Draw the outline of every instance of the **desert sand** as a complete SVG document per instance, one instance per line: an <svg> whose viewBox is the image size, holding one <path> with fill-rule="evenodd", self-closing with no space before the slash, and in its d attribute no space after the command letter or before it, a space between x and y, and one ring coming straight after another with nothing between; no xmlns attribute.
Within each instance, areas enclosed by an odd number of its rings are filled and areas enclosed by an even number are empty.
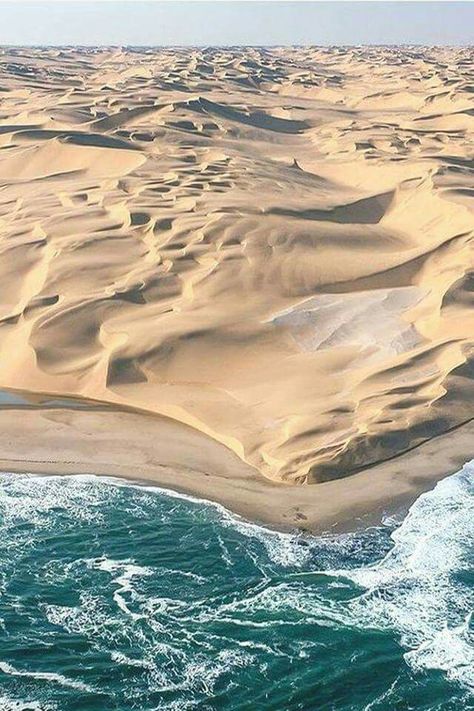
<svg viewBox="0 0 474 711"><path fill-rule="evenodd" d="M284 512L296 524L300 509L311 527L363 515L425 487L472 455L474 350L473 51L469 48L362 48L0 49L0 388L106 402L105 411L11 406L1 410L0 458L6 466L37 471L68 469L90 471L150 479L224 503L240 513L281 525ZM117 453L98 456L108 427Z"/></svg>

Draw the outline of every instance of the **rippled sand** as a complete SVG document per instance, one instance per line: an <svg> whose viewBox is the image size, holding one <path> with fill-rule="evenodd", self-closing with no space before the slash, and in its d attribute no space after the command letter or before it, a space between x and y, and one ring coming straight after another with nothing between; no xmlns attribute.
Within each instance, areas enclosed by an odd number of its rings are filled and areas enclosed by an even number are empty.
<svg viewBox="0 0 474 711"><path fill-rule="evenodd" d="M471 49L365 48L86 50L3 49L0 53L0 386L92 398L172 417L223 443L270 481L313 484L345 476L395 456L472 418L473 292L473 54Z"/></svg>

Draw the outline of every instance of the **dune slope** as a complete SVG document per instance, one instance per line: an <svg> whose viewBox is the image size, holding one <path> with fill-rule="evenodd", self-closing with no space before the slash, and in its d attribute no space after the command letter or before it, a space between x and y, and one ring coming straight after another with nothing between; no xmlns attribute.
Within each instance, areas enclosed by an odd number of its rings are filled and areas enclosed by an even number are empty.
<svg viewBox="0 0 474 711"><path fill-rule="evenodd" d="M0 49L0 386L98 399L171 417L211 435L275 483L314 484L349 475L399 454L473 417L474 335L474 152L473 55L471 49L405 48L181 49Z"/></svg>

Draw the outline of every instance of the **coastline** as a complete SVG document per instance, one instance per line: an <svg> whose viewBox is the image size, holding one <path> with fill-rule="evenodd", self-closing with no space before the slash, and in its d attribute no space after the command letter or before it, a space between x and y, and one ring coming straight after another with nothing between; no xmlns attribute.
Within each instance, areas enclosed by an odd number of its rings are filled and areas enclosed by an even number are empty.
<svg viewBox="0 0 474 711"><path fill-rule="evenodd" d="M246 50L138 51L64 49L64 72L58 76L55 52L18 47L5 50L0 148L2 282L0 360L4 387L87 397L170 417L209 434L276 483L311 484L346 475L374 460L396 456L401 450L472 417L474 333L472 308L473 216L466 171L471 153L472 58L469 51L386 47L345 50L343 63L337 47L254 48ZM36 68L43 78L35 90L24 74L8 70L18 65ZM183 79L157 89L155 73ZM64 94L64 101L50 114L51 97ZM456 67L456 84L446 78L446 66ZM100 96L104 114L98 117L96 98ZM365 71L371 78L370 88L360 79ZM108 76L111 65L121 91ZM334 64L340 66L337 82L332 75Z"/></svg>
<svg viewBox="0 0 474 711"><path fill-rule="evenodd" d="M317 484L294 486L270 482L230 450L201 432L170 419L95 403L91 406L72 400L67 408L62 398L60 405L54 404L13 404L0 408L0 467L1 471L49 475L90 474L122 478L136 484L154 485L222 505L230 511L250 521L283 531L301 530L313 533L349 531L380 523L383 517L409 507L420 494L432 488L439 480L456 472L473 456L474 420L422 443L413 449L347 477Z"/></svg>

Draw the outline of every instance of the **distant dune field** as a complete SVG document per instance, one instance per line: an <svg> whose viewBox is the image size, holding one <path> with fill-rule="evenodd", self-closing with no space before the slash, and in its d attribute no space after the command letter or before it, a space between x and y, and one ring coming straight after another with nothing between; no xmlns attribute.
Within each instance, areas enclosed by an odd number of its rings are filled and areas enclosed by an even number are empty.
<svg viewBox="0 0 474 711"><path fill-rule="evenodd" d="M474 394L474 55L472 49L370 48L86 49L0 49L0 387L97 399L171 417L223 443L268 480L293 484L315 484L342 477L394 457L473 418Z"/></svg>

